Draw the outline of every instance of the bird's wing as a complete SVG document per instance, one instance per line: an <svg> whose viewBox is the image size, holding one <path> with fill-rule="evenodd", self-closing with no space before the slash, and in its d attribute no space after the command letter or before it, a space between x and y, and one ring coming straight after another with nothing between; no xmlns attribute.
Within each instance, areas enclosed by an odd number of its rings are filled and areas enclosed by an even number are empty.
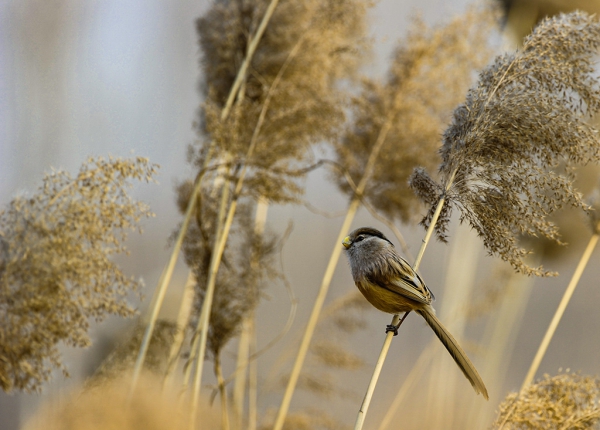
<svg viewBox="0 0 600 430"><path fill-rule="evenodd" d="M384 288L420 303L426 304L430 304L434 298L431 292L420 277L404 259L390 259L389 262L392 266L396 275L394 278L375 275L368 276L369 281Z"/></svg>

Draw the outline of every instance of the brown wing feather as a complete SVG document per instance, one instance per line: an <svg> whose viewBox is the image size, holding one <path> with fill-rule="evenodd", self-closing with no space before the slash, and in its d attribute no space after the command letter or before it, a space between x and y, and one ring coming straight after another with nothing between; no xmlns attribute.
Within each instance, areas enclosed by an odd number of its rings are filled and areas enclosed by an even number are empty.
<svg viewBox="0 0 600 430"><path fill-rule="evenodd" d="M390 268L394 270L394 276L387 276L379 273L369 275L368 280L374 284L422 304L430 304L434 298L431 292L419 276L404 259L398 257L389 260Z"/></svg>

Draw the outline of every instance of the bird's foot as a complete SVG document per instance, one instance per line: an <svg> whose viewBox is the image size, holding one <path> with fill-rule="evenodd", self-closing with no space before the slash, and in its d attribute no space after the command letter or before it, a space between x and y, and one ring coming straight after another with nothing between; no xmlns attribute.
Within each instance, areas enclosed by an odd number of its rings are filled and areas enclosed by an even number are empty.
<svg viewBox="0 0 600 430"><path fill-rule="evenodd" d="M400 324L397 325L389 324L386 327L386 334L389 332L393 332L395 337L396 336L398 335L398 330L400 326Z"/></svg>

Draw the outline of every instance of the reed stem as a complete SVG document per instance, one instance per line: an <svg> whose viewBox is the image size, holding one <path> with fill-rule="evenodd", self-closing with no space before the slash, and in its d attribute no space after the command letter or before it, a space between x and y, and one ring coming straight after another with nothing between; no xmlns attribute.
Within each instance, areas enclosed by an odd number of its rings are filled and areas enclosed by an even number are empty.
<svg viewBox="0 0 600 430"><path fill-rule="evenodd" d="M394 332L388 330L370 382L366 393L358 413L355 425L355 430L361 430L363 426L376 384L377 384L382 367L390 347ZM438 220L446 200L446 194L452 185L457 170L453 170L445 187L445 191L438 203L430 224L412 269L417 272L427 246L435 229L435 226ZM401 321L399 315L394 315L391 324L396 326L408 316L406 312Z"/></svg>
<svg viewBox="0 0 600 430"><path fill-rule="evenodd" d="M599 237L598 233L594 233L589 242L565 291L551 322L539 347L521 387L521 393L529 386L533 379L545 354L558 325L571 298L585 268L597 244Z"/></svg>
<svg viewBox="0 0 600 430"><path fill-rule="evenodd" d="M300 373L313 335L336 267L342 250L340 243L346 235L360 205L361 198L378 156L393 122L393 115L390 115L382 127L367 161L362 178L356 188L355 195L351 201L347 212L337 237L317 296L302 339L300 346L275 422L272 430L281 430L283 426Z"/></svg>

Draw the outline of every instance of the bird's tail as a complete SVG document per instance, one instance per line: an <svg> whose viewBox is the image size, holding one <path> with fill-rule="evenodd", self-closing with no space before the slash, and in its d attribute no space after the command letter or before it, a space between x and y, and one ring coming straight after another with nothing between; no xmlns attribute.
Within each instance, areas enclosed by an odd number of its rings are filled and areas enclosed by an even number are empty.
<svg viewBox="0 0 600 430"><path fill-rule="evenodd" d="M454 338L442 324L434 314L433 308L428 307L417 311L425 320L448 351L465 376L469 381L477 393L481 393L487 401L489 399L487 390L483 381L474 366L458 343Z"/></svg>

